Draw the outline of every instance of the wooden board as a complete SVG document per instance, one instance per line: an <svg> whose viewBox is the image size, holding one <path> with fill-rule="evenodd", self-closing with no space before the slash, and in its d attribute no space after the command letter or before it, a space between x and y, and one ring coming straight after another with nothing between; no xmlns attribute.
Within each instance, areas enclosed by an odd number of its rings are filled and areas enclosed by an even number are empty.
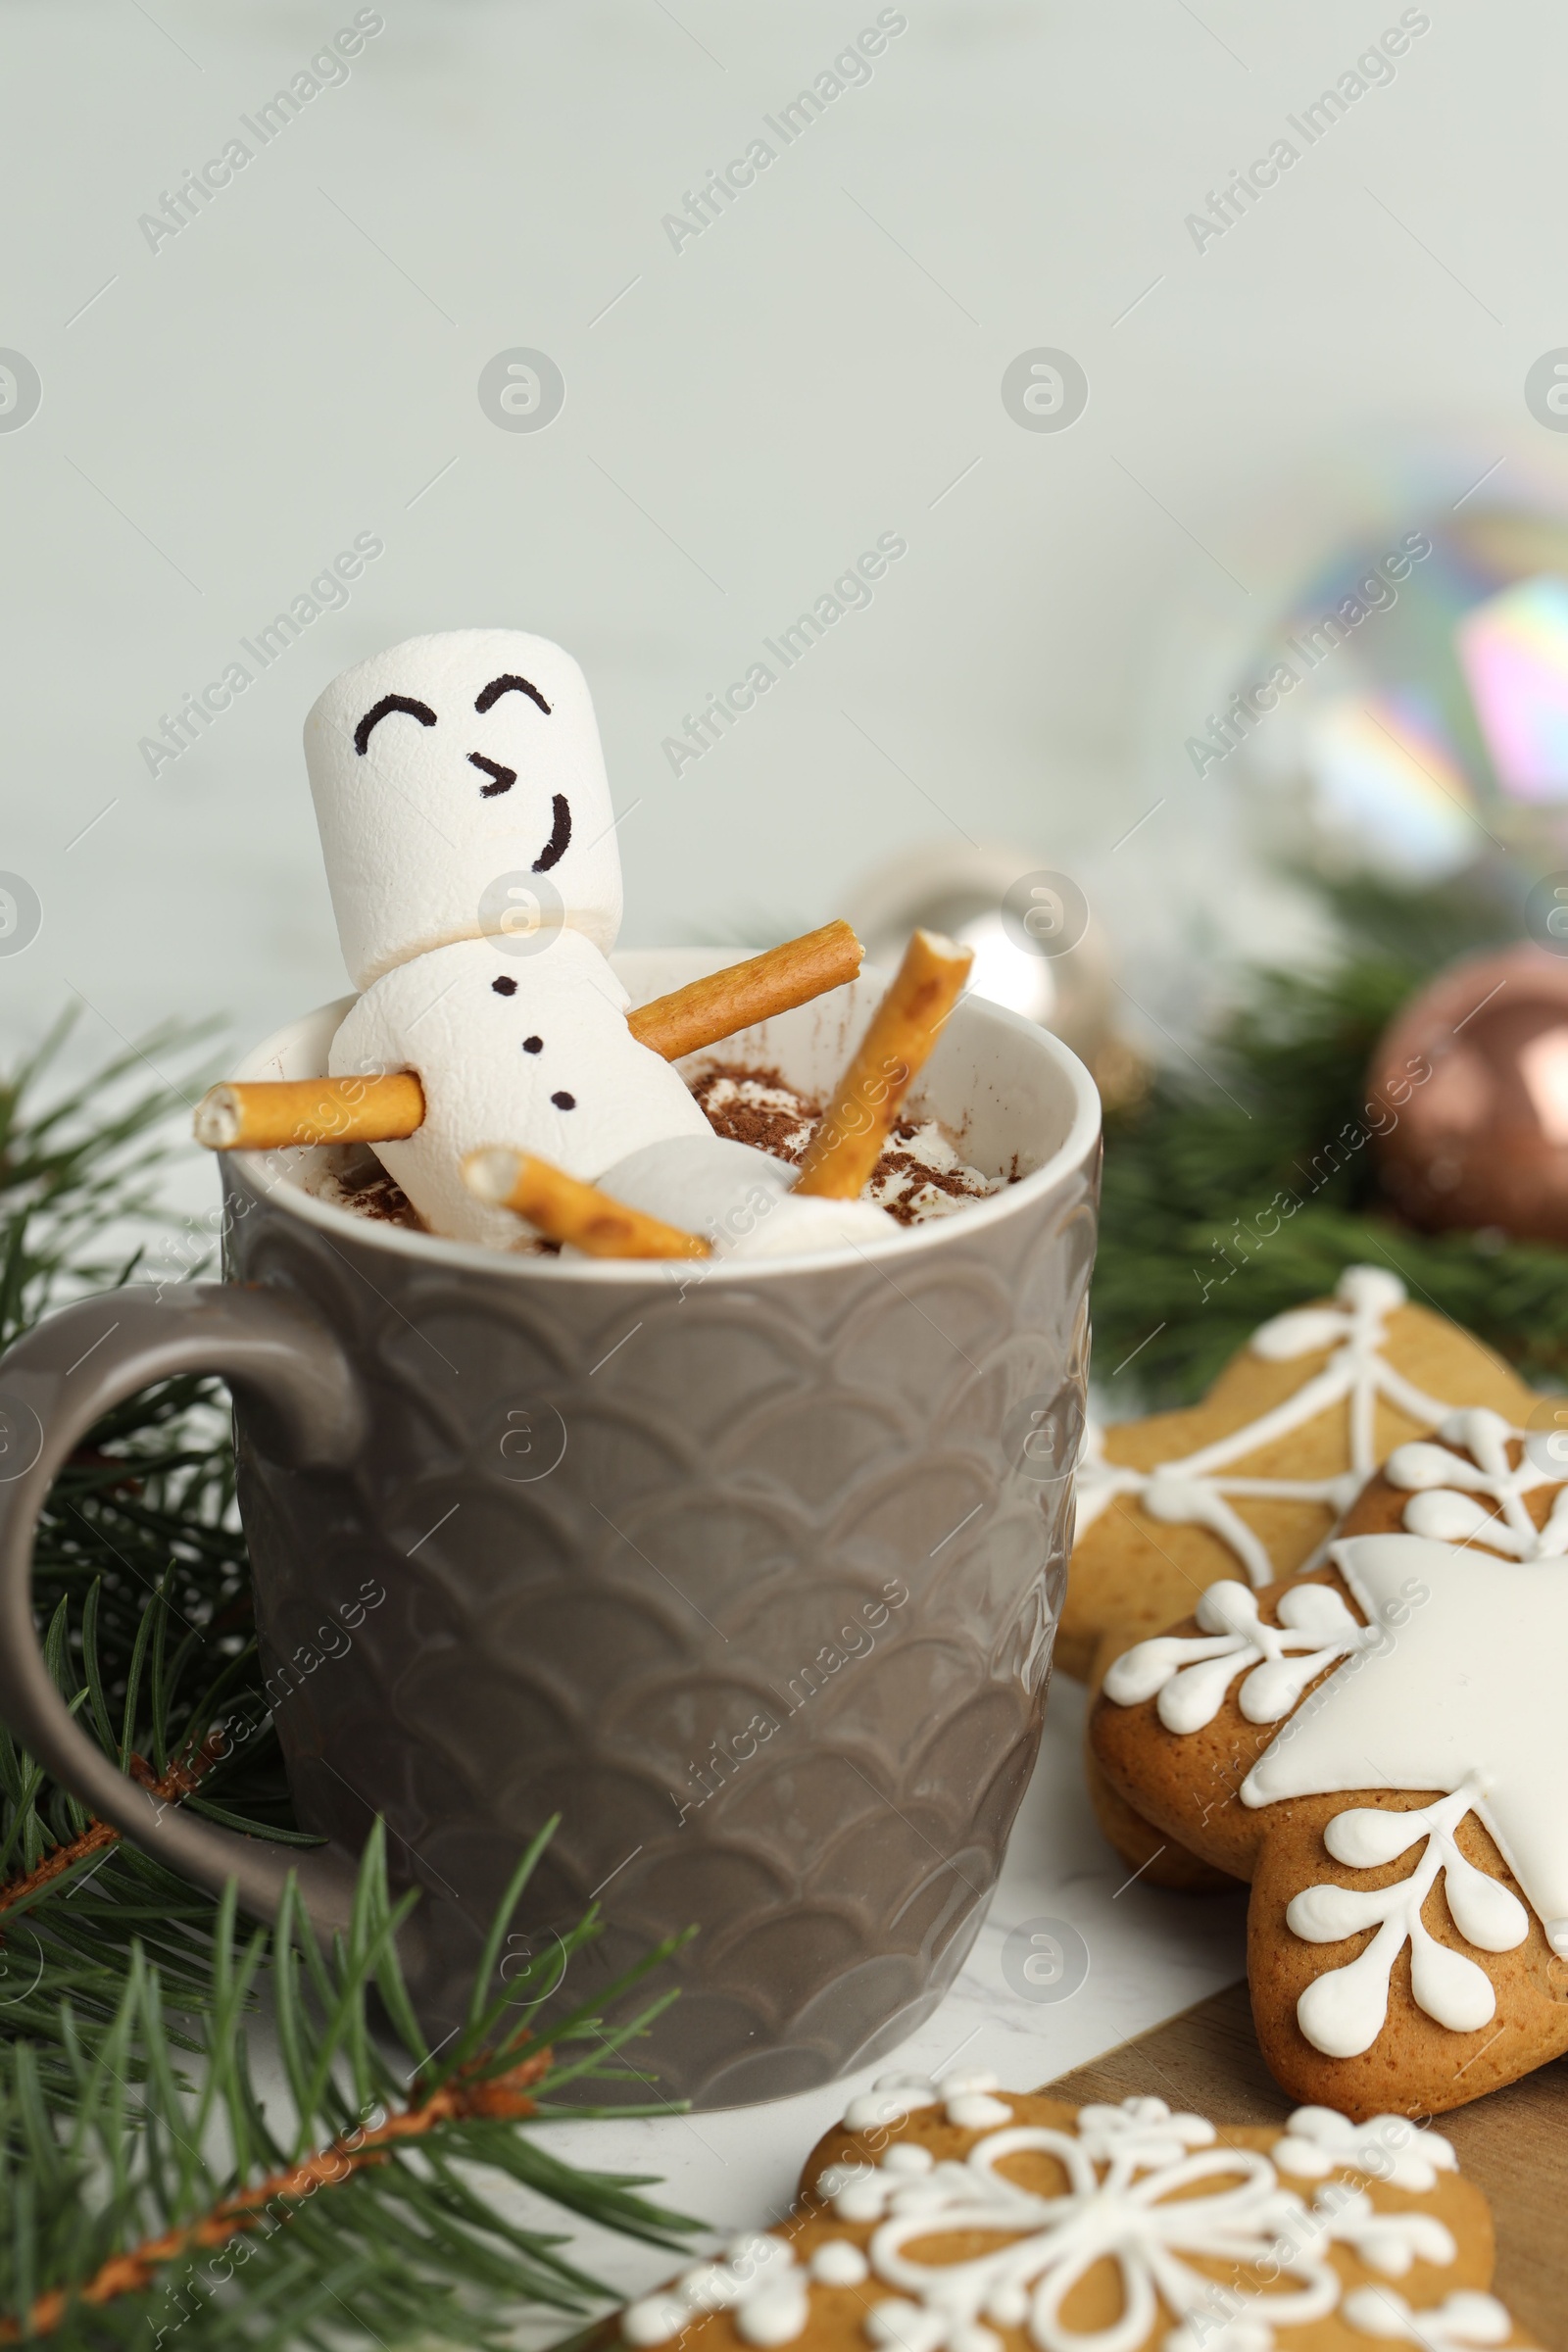
<svg viewBox="0 0 1568 2352"><path fill-rule="evenodd" d="M1452 2141L1462 2168L1492 2202L1497 2240L1496 2291L1550 2352L1568 2352L1568 2059L1563 2059L1469 2106L1436 2119L1433 2126ZM1117 2100L1131 2094L1163 2095L1172 2107L1200 2111L1218 2124L1284 2122L1295 2104L1273 2081L1262 2063L1252 2026L1246 1983L1223 1991L1043 2087L1066 2100Z"/></svg>

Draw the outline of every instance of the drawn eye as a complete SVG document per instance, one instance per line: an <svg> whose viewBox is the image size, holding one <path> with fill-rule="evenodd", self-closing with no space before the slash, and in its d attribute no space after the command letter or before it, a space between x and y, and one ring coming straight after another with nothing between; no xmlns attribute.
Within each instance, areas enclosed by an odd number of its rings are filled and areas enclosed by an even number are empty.
<svg viewBox="0 0 1568 2352"><path fill-rule="evenodd" d="M486 713L507 692L519 692L531 699L543 714L551 715L551 707L536 687L529 681L515 673L504 673L488 683L476 699L474 707L477 713Z"/></svg>
<svg viewBox="0 0 1568 2352"><path fill-rule="evenodd" d="M426 728L437 724L436 714L427 705L415 699L394 694L382 698L362 716L356 728L354 739L356 751L362 758L366 753L371 732L382 719L394 713L411 715Z"/></svg>

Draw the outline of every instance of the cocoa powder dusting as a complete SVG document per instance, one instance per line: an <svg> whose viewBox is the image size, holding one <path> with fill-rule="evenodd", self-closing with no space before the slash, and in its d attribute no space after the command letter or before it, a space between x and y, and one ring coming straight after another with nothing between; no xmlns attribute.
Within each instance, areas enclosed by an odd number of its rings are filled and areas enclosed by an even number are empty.
<svg viewBox="0 0 1568 2352"><path fill-rule="evenodd" d="M956 1200L979 1198L972 1180L961 1169L940 1170L930 1167L906 1152L888 1147L877 1161L873 1182L893 1175L910 1178L912 1192L927 1188ZM909 1198L886 1200L882 1204L900 1224L912 1225L921 1221L918 1210Z"/></svg>
<svg viewBox="0 0 1568 2352"><path fill-rule="evenodd" d="M799 1165L822 1111L821 1103L798 1093L776 1068L757 1069L733 1063L709 1067L694 1083L692 1091L715 1134L760 1150L789 1164ZM919 1122L902 1118L895 1122L872 1175L871 1184L896 1194L878 1203L898 1223L908 1228L924 1221L914 1197L927 1188L956 1200L985 1197L968 1170L934 1170L907 1150L919 1132ZM775 1106L740 1099L713 1100L721 1088L742 1087L782 1095L784 1102ZM1011 1180L1017 1181L1016 1159Z"/></svg>
<svg viewBox="0 0 1568 2352"><path fill-rule="evenodd" d="M386 1169L378 1168L362 1177L337 1179L342 1205L365 1216L415 1231L427 1231L423 1220Z"/></svg>
<svg viewBox="0 0 1568 2352"><path fill-rule="evenodd" d="M706 1070L691 1090L716 1135L759 1149L787 1163L799 1165L809 1138L809 1129L821 1115L821 1104L797 1094L776 1069L753 1069L724 1063ZM746 1084L786 1095L792 1107L773 1107L737 1100L716 1103L711 1100L721 1081L738 1086Z"/></svg>

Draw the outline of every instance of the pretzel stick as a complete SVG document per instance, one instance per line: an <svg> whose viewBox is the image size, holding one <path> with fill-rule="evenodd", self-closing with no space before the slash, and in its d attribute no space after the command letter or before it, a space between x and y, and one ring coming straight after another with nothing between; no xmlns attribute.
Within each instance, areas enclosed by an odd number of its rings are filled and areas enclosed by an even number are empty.
<svg viewBox="0 0 1568 2352"><path fill-rule="evenodd" d="M306 1082L233 1082L213 1088L197 1107L193 1125L196 1141L212 1150L265 1150L283 1146L402 1140L416 1131L425 1114L422 1092L413 1072L378 1078L322 1079ZM658 999L627 1017L632 1036L666 1059L675 1059L808 1001L858 976L864 952L848 923L836 922Z"/></svg>
<svg viewBox="0 0 1568 2352"><path fill-rule="evenodd" d="M213 1087L196 1107L192 1128L197 1142L215 1151L274 1149L288 1146L399 1140L414 1134L424 1118L424 1098L417 1076L406 1071L385 1075L285 1082L232 1082Z"/></svg>
<svg viewBox="0 0 1568 2352"><path fill-rule="evenodd" d="M846 1200L858 1198L876 1165L885 1139L911 1081L927 1059L968 975L973 953L937 934L916 929L898 970L808 1147L794 1190L795 1194Z"/></svg>
<svg viewBox="0 0 1568 2352"><path fill-rule="evenodd" d="M627 1024L636 1038L668 1060L676 1059L805 1003L858 976L865 951L849 924L837 919L822 928L700 979L629 1014Z"/></svg>
<svg viewBox="0 0 1568 2352"><path fill-rule="evenodd" d="M504 1147L487 1147L465 1155L463 1170L467 1189L489 1205L506 1207L528 1221L543 1237L600 1258L685 1258L710 1256L710 1245L700 1237L670 1226L576 1179L547 1160Z"/></svg>

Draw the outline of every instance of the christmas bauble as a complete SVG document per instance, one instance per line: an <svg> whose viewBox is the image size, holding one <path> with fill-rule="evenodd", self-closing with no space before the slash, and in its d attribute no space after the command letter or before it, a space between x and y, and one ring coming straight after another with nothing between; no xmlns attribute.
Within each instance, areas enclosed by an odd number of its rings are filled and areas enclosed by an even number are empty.
<svg viewBox="0 0 1568 2352"><path fill-rule="evenodd" d="M1385 1190L1409 1223L1428 1229L1495 1229L1513 1237L1568 1244L1568 958L1538 945L1524 944L1461 960L1418 993L1393 1022L1377 1048L1369 1073L1366 1122L1375 1139Z"/></svg>
<svg viewBox="0 0 1568 2352"><path fill-rule="evenodd" d="M908 849L858 880L846 896L845 913L864 942L868 962L893 968L916 926L943 932L974 951L972 991L1054 1032L1095 1070L1111 1037L1111 958L1104 940L1072 877L1052 869L1044 857L1002 845L941 842Z"/></svg>
<svg viewBox="0 0 1568 2352"><path fill-rule="evenodd" d="M1197 772L1232 783L1248 836L1274 856L1331 876L1369 873L1414 888L1460 873L1498 847L1559 846L1568 832L1568 773L1563 764L1562 730L1568 657L1568 531L1559 513L1453 502L1463 484L1447 495L1416 496L1391 472L1386 487L1390 513L1446 516L1431 529L1366 525L1293 588L1288 604L1244 662L1220 708L1188 719L1187 756Z"/></svg>

